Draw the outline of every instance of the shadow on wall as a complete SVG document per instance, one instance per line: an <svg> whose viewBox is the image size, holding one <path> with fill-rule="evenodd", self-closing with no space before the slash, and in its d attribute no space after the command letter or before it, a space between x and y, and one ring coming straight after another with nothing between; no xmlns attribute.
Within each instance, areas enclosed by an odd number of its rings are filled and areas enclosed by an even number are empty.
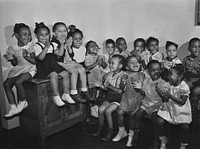
<svg viewBox="0 0 200 149"><path fill-rule="evenodd" d="M179 57L182 62L184 58L185 57L187 56L191 54L190 53L188 50L188 42L185 43L179 47L178 57Z"/></svg>
<svg viewBox="0 0 200 149"><path fill-rule="evenodd" d="M12 38L13 32L14 34L13 30L14 26L12 25L8 25L10 26L6 26L4 29L4 34L6 41L7 47L14 44L16 41L15 37L13 36ZM2 62L2 66L7 67L11 67L11 64L7 62L3 56L5 54L6 50L7 49L2 50L5 52L3 54L2 52L1 58Z"/></svg>

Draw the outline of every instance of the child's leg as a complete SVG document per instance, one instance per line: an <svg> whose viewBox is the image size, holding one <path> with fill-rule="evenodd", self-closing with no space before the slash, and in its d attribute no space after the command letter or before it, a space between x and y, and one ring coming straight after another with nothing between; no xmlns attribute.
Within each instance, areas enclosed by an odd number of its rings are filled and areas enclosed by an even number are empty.
<svg viewBox="0 0 200 149"><path fill-rule="evenodd" d="M26 100L25 99L25 91L23 87L24 80L25 81L31 79L32 77L30 73L26 73L22 74L18 76L16 81L15 82L15 86L17 91L17 95L20 101Z"/></svg>
<svg viewBox="0 0 200 149"><path fill-rule="evenodd" d="M104 138L101 139L104 141L110 141L112 139L113 133L113 124L112 113L117 109L119 105L115 103L111 103L106 109L105 111L105 115L108 123L108 129L109 127L108 132Z"/></svg>
<svg viewBox="0 0 200 149"><path fill-rule="evenodd" d="M71 96L73 100L78 102L83 103L87 101L84 99L78 94L77 87L78 73L79 73L77 68L72 68L67 71L72 75L70 75L71 79L71 85L70 83L71 87Z"/></svg>
<svg viewBox="0 0 200 149"><path fill-rule="evenodd" d="M58 88L58 74L55 72L51 72L53 73L50 73L48 77L50 78L50 83L52 90L53 94L52 92L53 98L54 103L58 106L62 106L66 104L61 100L61 99L59 95Z"/></svg>
<svg viewBox="0 0 200 149"><path fill-rule="evenodd" d="M69 92L69 73L66 71L64 71L58 74L58 75L62 77L64 79L62 81L64 93L63 92L62 98L63 100L71 104L75 103L75 101L70 97Z"/></svg>
<svg viewBox="0 0 200 149"><path fill-rule="evenodd" d="M190 99L191 103L192 111L193 125L194 123L196 127L197 125L197 129L199 127L200 130L200 125L198 121L199 121L200 117L199 119L199 114L200 108L199 110L198 104L200 104L200 86L196 86L195 88L191 89L191 95Z"/></svg>
<svg viewBox="0 0 200 149"><path fill-rule="evenodd" d="M99 126L99 127L96 133L91 134L96 137L97 136L99 136L101 131L102 131L104 124L104 114L105 110L110 104L108 101L104 101L99 108L98 111Z"/></svg>
<svg viewBox="0 0 200 149"><path fill-rule="evenodd" d="M190 136L190 131L189 124L183 123L185 124L180 124L181 130L181 134L180 132L181 136L180 135L181 138L181 143L187 145L188 145Z"/></svg>
<svg viewBox="0 0 200 149"><path fill-rule="evenodd" d="M14 105L15 103L16 105L15 97L12 89L14 85L16 80L17 80L17 77L12 77L14 78L9 78L5 80L3 84L6 95L9 102L9 103Z"/></svg>
<svg viewBox="0 0 200 149"><path fill-rule="evenodd" d="M81 88L82 86L81 90L83 91L87 91L87 82L85 69L83 67L79 67L77 68L81 82Z"/></svg>
<svg viewBox="0 0 200 149"><path fill-rule="evenodd" d="M117 119L119 127L119 129L118 134L111 140L114 142L120 141L121 139L127 136L127 133L124 126L124 112L119 106L117 109Z"/></svg>
<svg viewBox="0 0 200 149"><path fill-rule="evenodd" d="M152 113L152 120L154 127L154 142L152 146L152 148L156 148L159 144L159 137L162 136L163 136L163 131L164 123L164 119L162 119L159 115L158 117L157 112L153 112L155 113Z"/></svg>

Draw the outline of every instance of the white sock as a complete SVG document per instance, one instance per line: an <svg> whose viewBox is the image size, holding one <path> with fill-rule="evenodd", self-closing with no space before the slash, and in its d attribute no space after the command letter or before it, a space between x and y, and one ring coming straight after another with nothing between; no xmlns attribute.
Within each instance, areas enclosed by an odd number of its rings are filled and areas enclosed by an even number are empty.
<svg viewBox="0 0 200 149"><path fill-rule="evenodd" d="M62 97L63 100L71 104L75 103L75 101L71 98L69 94L64 93Z"/></svg>
<svg viewBox="0 0 200 149"><path fill-rule="evenodd" d="M87 90L87 88L81 88L81 91L86 92Z"/></svg>
<svg viewBox="0 0 200 149"><path fill-rule="evenodd" d="M78 91L76 90L71 90L71 94L74 95L78 94Z"/></svg>
<svg viewBox="0 0 200 149"><path fill-rule="evenodd" d="M119 127L120 132L121 131L124 131L125 129L125 127L123 126L121 127Z"/></svg>

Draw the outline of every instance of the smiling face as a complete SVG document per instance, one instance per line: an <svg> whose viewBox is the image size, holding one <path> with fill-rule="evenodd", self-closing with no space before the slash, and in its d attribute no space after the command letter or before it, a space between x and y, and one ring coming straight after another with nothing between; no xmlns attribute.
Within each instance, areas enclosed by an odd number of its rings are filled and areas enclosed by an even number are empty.
<svg viewBox="0 0 200 149"><path fill-rule="evenodd" d="M142 53L144 50L145 46L143 42L139 41L137 41L134 46L134 50L136 50L138 54Z"/></svg>
<svg viewBox="0 0 200 149"><path fill-rule="evenodd" d="M178 50L175 45L171 45L167 47L166 52L166 53L169 59L170 58L172 60L177 56Z"/></svg>
<svg viewBox="0 0 200 149"><path fill-rule="evenodd" d="M56 29L54 33L56 38L59 39L66 39L68 34L68 32L66 26L62 24L60 24L56 26Z"/></svg>
<svg viewBox="0 0 200 149"><path fill-rule="evenodd" d="M149 50L151 54L153 54L157 53L159 49L158 44L158 42L154 40L150 41L150 42L148 46L148 50Z"/></svg>
<svg viewBox="0 0 200 149"><path fill-rule="evenodd" d="M155 63L151 64L151 65L148 71L148 72L150 76L153 81L158 80L160 77L161 71L161 67L159 63Z"/></svg>
<svg viewBox="0 0 200 149"><path fill-rule="evenodd" d="M79 47L81 46L83 42L82 38L83 39L82 35L79 33L75 33L72 38L73 40L73 47L77 48L81 48Z"/></svg>
<svg viewBox="0 0 200 149"><path fill-rule="evenodd" d="M106 49L109 55L112 55L114 53L115 49L115 48L114 44L110 43L106 44Z"/></svg>
<svg viewBox="0 0 200 149"><path fill-rule="evenodd" d="M26 27L22 28L21 28L19 32L20 33L18 33L14 36L16 37L18 42L18 46L22 47L23 46L28 44L31 40L31 33L29 28L24 28Z"/></svg>
<svg viewBox="0 0 200 149"><path fill-rule="evenodd" d="M195 58L196 57L199 55L200 51L200 41L196 41L198 40L194 41L193 41L189 47L189 51L191 52L191 56Z"/></svg>
<svg viewBox="0 0 200 149"><path fill-rule="evenodd" d="M123 39L121 39L117 41L116 46L118 49L120 53L126 50L127 48L127 44L125 40Z"/></svg>
<svg viewBox="0 0 200 149"><path fill-rule="evenodd" d="M134 72L136 72L140 70L140 63L139 63L137 58L136 57L132 57L130 58L129 59L127 65L129 71Z"/></svg>
<svg viewBox="0 0 200 149"><path fill-rule="evenodd" d="M40 43L41 42L43 44L47 43L46 42L50 40L50 34L46 28L40 28L37 34L36 33L36 37Z"/></svg>
<svg viewBox="0 0 200 149"><path fill-rule="evenodd" d="M120 62L119 58L115 57L112 57L110 61L110 70L113 72L115 72L119 70L119 68L120 70L122 66L121 65L119 62Z"/></svg>
<svg viewBox="0 0 200 149"><path fill-rule="evenodd" d="M99 50L99 49L98 45L94 42L90 42L87 48L89 54L97 55L97 54Z"/></svg>

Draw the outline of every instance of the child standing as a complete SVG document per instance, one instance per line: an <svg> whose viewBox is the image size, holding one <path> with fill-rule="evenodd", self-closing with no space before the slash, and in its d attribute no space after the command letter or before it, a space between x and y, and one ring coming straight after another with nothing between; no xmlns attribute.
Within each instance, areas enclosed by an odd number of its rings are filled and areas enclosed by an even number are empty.
<svg viewBox="0 0 200 149"><path fill-rule="evenodd" d="M167 57L164 59L163 64L163 69L164 69L161 77L166 81L168 81L168 71L169 69L177 64L181 64L181 62L179 58L177 57L178 51L178 45L176 43L169 41L167 41L166 44L165 49L166 47L166 51Z"/></svg>
<svg viewBox="0 0 200 149"><path fill-rule="evenodd" d="M131 147L132 146L133 130L135 128L131 128L135 125L131 123L135 122L134 121L134 115L141 105L143 97L138 89L134 84L136 83L134 82L141 82L142 85L145 77L144 73L140 72L141 70L141 58L137 55L131 55L133 56L129 56L126 60L126 64L127 72L126 72L128 77L126 81L126 88L121 100L119 108L117 110L118 121L119 129L118 133L116 136L112 141L116 142L119 141L127 135L127 133L124 126L124 116L123 118L124 113L128 113L130 118L129 131L129 137L126 145L127 147Z"/></svg>
<svg viewBox="0 0 200 149"><path fill-rule="evenodd" d="M130 51L127 50L127 45L126 40L122 37L120 37L116 39L116 47L120 55L123 55L125 58L129 56L130 52Z"/></svg>
<svg viewBox="0 0 200 149"><path fill-rule="evenodd" d="M160 124L163 128L164 122L164 120L172 124L179 125L182 129L180 137L182 142L181 141L180 149L185 149L188 144L189 140L189 124L190 124L192 120L191 107L189 99L190 90L189 87L183 79L184 73L184 68L182 64L178 64L170 68L168 78L169 82L166 82L163 86L163 92L161 95L164 101L158 112L158 115L162 118L158 119L159 126ZM166 139L165 135L160 137L161 141L161 149L165 149L166 145Z"/></svg>
<svg viewBox="0 0 200 149"><path fill-rule="evenodd" d="M183 61L183 66L185 67L186 75L186 83L189 85L191 93L190 98L190 99L192 106L192 112L193 122L196 123L196 121L199 126L200 129L200 124L197 122L199 118L198 117L199 113L198 115L200 108L198 107L198 103L200 107L200 97L199 99L200 93L200 57L199 59L200 53L200 39L198 38L193 38L189 41L189 45L188 50L189 50L191 54L190 55L185 57Z"/></svg>
<svg viewBox="0 0 200 149"><path fill-rule="evenodd" d="M33 50L33 46L31 40L32 39L31 34L30 27L23 23L18 23L20 24L15 24L14 28L14 32L13 36L15 36L17 40L17 44L12 46L9 46L7 50L6 54L4 54L4 58L14 66L9 72L8 74L8 78L5 80L3 84L7 98L11 107L9 111L4 117L8 118L20 113L20 112L28 106L28 103L25 98L25 92L23 86L24 81L31 79L35 74L36 72L36 68L34 64L35 64L35 59ZM13 86L15 86L17 91L17 95L18 99L17 104L15 99L13 89L12 91Z"/></svg>
<svg viewBox="0 0 200 149"><path fill-rule="evenodd" d="M163 62L164 57L163 52L162 54L159 50L159 41L158 39L153 37L149 37L147 40L146 44L148 52L149 51L151 55L151 56L149 60L156 60L160 62Z"/></svg>
<svg viewBox="0 0 200 149"><path fill-rule="evenodd" d="M136 113L135 117L134 130L133 141L133 145L136 145L141 124L142 118L146 115L150 115L152 119L155 129L155 137L154 142L152 146L152 148L158 148L159 143L159 139L161 128L161 126L158 126L157 121L158 115L157 117L157 112L159 108L162 104L162 100L156 90L156 84L158 84L158 87L161 88L165 82L166 81L162 80L160 76L161 72L161 65L158 61L154 60L153 60L149 62L147 66L148 72L150 77L146 77L142 85L138 82L136 85L142 86L141 90L140 90L143 95L145 95L145 97L142 102L142 105Z"/></svg>
<svg viewBox="0 0 200 149"><path fill-rule="evenodd" d="M99 127L96 133L95 133L92 135L96 137L99 136L101 131L102 131L104 124L104 114L105 114L108 124L109 130L108 128L108 132L104 138L101 139L104 141L109 141L112 139L113 135L113 127L112 114L117 108L118 107L121 100L122 94L124 90L126 80L125 82L125 80L126 76L124 71L122 71L125 61L124 57L120 55L113 55L110 61L110 66L111 72L105 75L105 79L104 86L101 86L108 90L105 100L99 108Z"/></svg>
<svg viewBox="0 0 200 149"><path fill-rule="evenodd" d="M66 104L62 101L62 100L59 95L58 88L58 76L61 76L63 79L63 85L64 93L62 97L64 101L67 101L69 99L66 99L68 94L69 94L69 85L68 72L63 69L60 65L58 65L54 52L54 47L50 42L50 31L48 27L43 23L36 23L36 27L34 31L35 34L38 41L35 45L34 48L35 54L37 58L37 65L36 63L37 68L37 72L35 78L41 79L44 78L50 78L50 82L52 90L52 96L54 103L58 106L62 106Z"/></svg>
<svg viewBox="0 0 200 149"><path fill-rule="evenodd" d="M102 84L102 77L101 68L104 68L108 65L105 62L105 57L98 55L99 48L95 41L90 40L92 41L88 41L86 45L87 53L85 60L85 67L89 72L87 76L88 80L88 84L89 92L93 99L95 100L97 95L97 87L100 87Z"/></svg>

